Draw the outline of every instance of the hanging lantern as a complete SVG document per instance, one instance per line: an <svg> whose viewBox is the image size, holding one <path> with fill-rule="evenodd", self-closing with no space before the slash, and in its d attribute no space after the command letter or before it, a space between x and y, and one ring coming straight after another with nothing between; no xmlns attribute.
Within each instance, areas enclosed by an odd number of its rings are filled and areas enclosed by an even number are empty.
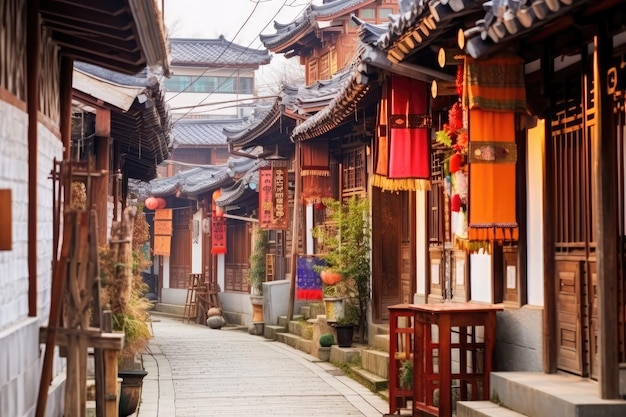
<svg viewBox="0 0 626 417"><path fill-rule="evenodd" d="M224 213L224 209L216 204L216 200L220 198L222 193L221 194L221 189L218 189L213 192L212 196L214 212L217 217L222 217Z"/></svg>
<svg viewBox="0 0 626 417"><path fill-rule="evenodd" d="M165 209L167 205L167 203L166 199L159 197L155 199L157 200L157 205L156 209Z"/></svg>
<svg viewBox="0 0 626 417"><path fill-rule="evenodd" d="M313 204L313 208L316 210L324 210L325 208L325 206L323 202L319 201Z"/></svg>
<svg viewBox="0 0 626 417"><path fill-rule="evenodd" d="M157 198L153 197L149 197L145 200L144 204L146 208L150 210L154 210L158 208L158 202Z"/></svg>
<svg viewBox="0 0 626 417"><path fill-rule="evenodd" d="M456 173L460 168L463 161L463 160L462 156L458 153L454 153L450 158L449 165L449 169L450 173Z"/></svg>
<svg viewBox="0 0 626 417"><path fill-rule="evenodd" d="M458 194L454 194L451 200L451 211L454 212L459 212L461 208L461 199L459 195Z"/></svg>

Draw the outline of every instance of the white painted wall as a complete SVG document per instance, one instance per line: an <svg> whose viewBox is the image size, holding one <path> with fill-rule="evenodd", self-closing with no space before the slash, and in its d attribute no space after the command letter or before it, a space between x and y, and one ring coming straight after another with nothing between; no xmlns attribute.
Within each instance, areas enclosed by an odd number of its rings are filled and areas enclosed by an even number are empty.
<svg viewBox="0 0 626 417"><path fill-rule="evenodd" d="M2 204L11 204L12 214L11 236L12 240L12 250L0 251L0 415L15 417L33 415L38 393L40 366L39 327L48 323L51 299L52 221L52 182L49 178L54 158L62 159L62 142L42 124L38 126L37 209L37 219L28 219L28 116L23 110L0 100L0 142L2 146L0 154L0 189L11 189L11 202L5 200ZM36 222L38 236L37 243L37 317L28 317L28 298L29 282L28 259L28 222ZM65 379L65 360L60 358L56 353L53 358L53 375L55 383L49 391L48 416L56 417L62 415L60 399Z"/></svg>
<svg viewBox="0 0 626 417"><path fill-rule="evenodd" d="M543 146L545 130L544 120L540 120L535 128L528 130L527 147L527 185L527 222L528 226L527 233L527 279L528 305L544 306L544 291L543 286L544 278L543 257L544 259L543 242L543 174L544 170L543 161Z"/></svg>
<svg viewBox="0 0 626 417"><path fill-rule="evenodd" d="M427 191L416 191L416 223L417 227L416 234L416 286L415 303L419 300L424 303L426 298L427 278L429 261L428 254L428 240L425 227L428 223L426 207L427 197Z"/></svg>
<svg viewBox="0 0 626 417"><path fill-rule="evenodd" d="M198 210L193 216L192 221L192 230L191 237L192 241L191 250L192 259L191 272L194 273L203 273L202 265L203 257L203 238L201 224L202 226L202 210Z"/></svg>
<svg viewBox="0 0 626 417"><path fill-rule="evenodd" d="M479 253L473 254L470 255L470 276L471 298L472 301L491 303L492 301L492 279L493 281L491 270L491 255L486 253L481 249Z"/></svg>

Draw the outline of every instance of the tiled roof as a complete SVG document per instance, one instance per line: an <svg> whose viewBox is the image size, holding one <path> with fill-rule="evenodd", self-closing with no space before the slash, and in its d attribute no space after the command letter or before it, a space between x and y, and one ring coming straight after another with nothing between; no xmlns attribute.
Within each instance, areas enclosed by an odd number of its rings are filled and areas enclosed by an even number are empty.
<svg viewBox="0 0 626 417"><path fill-rule="evenodd" d="M223 129L236 126L243 126L246 124L243 119L226 119L222 120L206 119L179 119L173 125L173 129L174 147L183 146L204 146L227 145L227 139Z"/></svg>
<svg viewBox="0 0 626 417"><path fill-rule="evenodd" d="M281 24L274 21L274 28L277 33L267 35L261 34L259 37L262 43L270 49L275 48L304 32L308 29L315 29L315 22L327 20L344 15L369 3L374 3L374 0L326 0L320 5L310 4L299 17L287 24Z"/></svg>
<svg viewBox="0 0 626 417"><path fill-rule="evenodd" d="M228 41L222 36L217 39L190 39L179 38L170 40L171 50L171 64L174 66L187 66L220 67L228 66L235 67L250 67L257 68L261 65L270 64L271 56L266 49L259 50L245 47Z"/></svg>
<svg viewBox="0 0 626 417"><path fill-rule="evenodd" d="M169 156L171 144L171 118L168 106L164 98L164 93L157 77L144 71L133 76L120 74L88 63L75 62L77 70L91 78L90 83L98 83L103 80L121 85L141 87L141 92L133 101L130 107L124 111L118 110L111 111L111 138L121 144L125 157L125 171L129 178L148 180L156 177L156 166ZM101 99L97 96L98 88L91 91L80 91L84 96L93 99ZM152 105L145 105L146 100Z"/></svg>
<svg viewBox="0 0 626 417"><path fill-rule="evenodd" d="M251 180L250 174L268 162L255 158L260 151L255 149L250 151L251 157L229 157L227 164L197 167L177 173L173 176L155 179L147 183L137 184L133 187L139 194L139 198L145 198L150 195L160 197L176 194L189 197L207 193L219 188L228 188L242 181L247 185Z"/></svg>
<svg viewBox="0 0 626 417"><path fill-rule="evenodd" d="M415 0L408 11L393 18L386 32L376 42L378 47L388 52L389 59L395 62L402 61L412 54L429 46L444 34L451 38L461 26L466 40L465 52L475 58L480 58L501 47L505 43L533 30L537 29L566 13L570 13L590 0L488 0ZM468 17L475 20L473 26L467 27Z"/></svg>
<svg viewBox="0 0 626 417"><path fill-rule="evenodd" d="M353 113L361 101L366 95L370 88L370 81L375 80L376 76L368 73L369 67L361 62L363 44L361 46L361 52L357 58L340 77L336 79L334 87L329 94L322 97L324 100L324 107L295 128L291 136L293 141L310 139L321 135L331 130L341 124L347 117Z"/></svg>

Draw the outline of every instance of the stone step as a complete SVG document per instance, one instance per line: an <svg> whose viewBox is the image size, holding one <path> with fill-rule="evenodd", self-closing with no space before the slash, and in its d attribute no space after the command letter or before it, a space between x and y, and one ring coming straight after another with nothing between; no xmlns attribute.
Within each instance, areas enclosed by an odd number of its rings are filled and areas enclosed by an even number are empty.
<svg viewBox="0 0 626 417"><path fill-rule="evenodd" d="M567 416L590 417L602 415L608 417L619 417L626 416L626 401L620 400L604 400L599 397L597 383L587 379L565 374L547 374L536 372L492 372L490 380L491 399L505 407L526 416L539 417Z"/></svg>
<svg viewBox="0 0 626 417"><path fill-rule="evenodd" d="M336 345L331 346L330 355L329 361L334 364L360 364L360 352L366 347L359 345L355 344L351 347L347 348L343 348Z"/></svg>
<svg viewBox="0 0 626 417"><path fill-rule="evenodd" d="M309 354L311 354L313 350L313 341L305 339L300 336L290 333L277 333L277 341L288 345L294 348Z"/></svg>
<svg viewBox="0 0 626 417"><path fill-rule="evenodd" d="M365 370L374 374L386 380L388 377L389 353L377 350L369 349L364 349L361 353L361 367Z"/></svg>
<svg viewBox="0 0 626 417"><path fill-rule="evenodd" d="M369 343L372 348L380 350L385 352L389 352L389 345L390 335L388 334L377 334L372 337L370 337L369 342Z"/></svg>
<svg viewBox="0 0 626 417"><path fill-rule="evenodd" d="M285 317L283 314L283 316L279 316L278 321L278 325L287 328L289 323L289 322L286 315ZM304 316L300 315L294 315L292 319L293 320L300 320L304 319Z"/></svg>
<svg viewBox="0 0 626 417"><path fill-rule="evenodd" d="M388 380L368 371L361 368L352 367L351 370L352 376L359 382L374 392L378 392L384 389L388 389Z"/></svg>
<svg viewBox="0 0 626 417"><path fill-rule="evenodd" d="M524 415L517 412L501 406L491 401L457 401L457 417L525 417Z"/></svg>
<svg viewBox="0 0 626 417"><path fill-rule="evenodd" d="M264 327L264 337L268 339L275 340L279 339L278 338L278 334L281 333L286 333L287 331L286 327L275 325L267 325L267 323Z"/></svg>
<svg viewBox="0 0 626 417"><path fill-rule="evenodd" d="M304 338L310 340L312 339L313 331L312 325L306 321L302 320L293 320L288 323L288 329L289 333L295 334Z"/></svg>

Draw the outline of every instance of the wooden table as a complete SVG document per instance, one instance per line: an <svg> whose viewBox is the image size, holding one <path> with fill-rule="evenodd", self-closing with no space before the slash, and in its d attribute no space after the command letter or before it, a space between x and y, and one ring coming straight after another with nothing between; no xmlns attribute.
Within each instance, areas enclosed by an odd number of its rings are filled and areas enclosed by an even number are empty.
<svg viewBox="0 0 626 417"><path fill-rule="evenodd" d="M410 357L413 361L413 381L412 394L398 386L400 362L396 359L390 360L389 378L390 388L390 414L397 412L399 406L411 399L413 406L413 415L422 412L436 416L447 417L452 415L452 382L458 382L459 400L485 400L489 398L489 375L492 369L496 327L496 311L502 311L501 307L489 305L468 303L436 303L434 304L402 304L389 307L390 315L390 358L401 358ZM407 335L412 327L413 346L408 348L413 352L407 352ZM438 402L435 394L438 389Z"/></svg>

